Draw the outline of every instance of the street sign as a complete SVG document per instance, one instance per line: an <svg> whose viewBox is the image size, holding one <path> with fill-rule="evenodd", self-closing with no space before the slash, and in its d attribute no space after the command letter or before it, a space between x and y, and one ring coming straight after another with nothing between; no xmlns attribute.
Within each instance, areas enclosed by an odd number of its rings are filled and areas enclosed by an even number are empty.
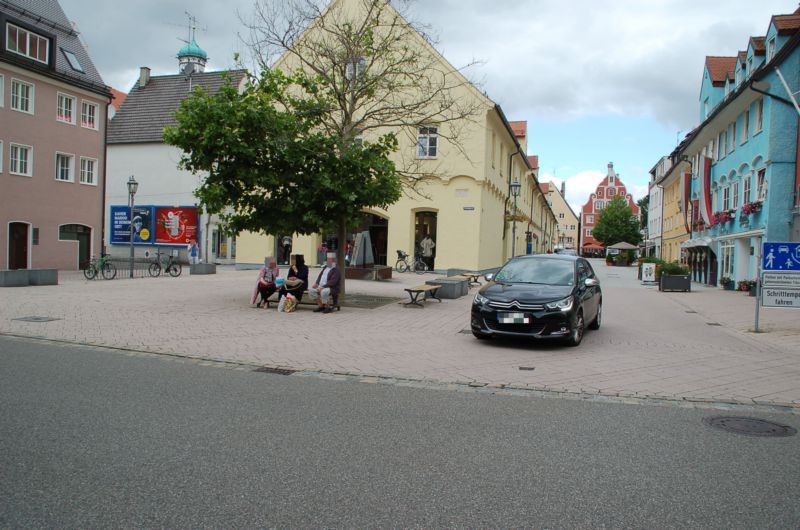
<svg viewBox="0 0 800 530"><path fill-rule="evenodd" d="M775 271L800 272L800 243L792 242L764 242L762 256L762 271Z"/></svg>
<svg viewBox="0 0 800 530"><path fill-rule="evenodd" d="M800 289L800 271L798 272L764 272L762 278L762 286L764 287Z"/></svg>
<svg viewBox="0 0 800 530"><path fill-rule="evenodd" d="M761 287L761 306L766 307L795 308L800 308L800 288L766 287Z"/></svg>

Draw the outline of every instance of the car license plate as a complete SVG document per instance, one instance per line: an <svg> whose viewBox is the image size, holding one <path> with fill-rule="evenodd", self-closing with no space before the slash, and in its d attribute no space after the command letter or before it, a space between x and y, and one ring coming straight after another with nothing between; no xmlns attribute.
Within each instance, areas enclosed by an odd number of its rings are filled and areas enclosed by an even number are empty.
<svg viewBox="0 0 800 530"><path fill-rule="evenodd" d="M531 318L524 313L498 313L498 322L502 324L528 324L531 322Z"/></svg>

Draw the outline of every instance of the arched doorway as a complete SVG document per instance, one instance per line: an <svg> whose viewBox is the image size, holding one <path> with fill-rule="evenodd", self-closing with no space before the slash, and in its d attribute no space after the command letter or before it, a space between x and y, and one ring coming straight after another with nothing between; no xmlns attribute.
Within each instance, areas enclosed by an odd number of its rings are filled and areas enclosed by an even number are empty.
<svg viewBox="0 0 800 530"><path fill-rule="evenodd" d="M22 222L14 222L9 223L8 244L8 269L27 269L29 258L29 224Z"/></svg>
<svg viewBox="0 0 800 530"><path fill-rule="evenodd" d="M358 233L369 232L373 256L375 265L387 265L388 245L388 228L389 220L379 215L364 212L360 223L349 237L347 243L351 249Z"/></svg>
<svg viewBox="0 0 800 530"><path fill-rule="evenodd" d="M418 211L415 215L415 255L418 251L428 266L430 270L434 269L435 264L436 250L435 246L438 242L437 235L437 212L429 211ZM433 247L430 242L425 244L425 249L421 248L422 241L427 237L431 238Z"/></svg>
<svg viewBox="0 0 800 530"><path fill-rule="evenodd" d="M78 241L78 268L82 270L86 268L91 258L91 236L92 228L87 226L78 224L67 224L59 226L59 241Z"/></svg>

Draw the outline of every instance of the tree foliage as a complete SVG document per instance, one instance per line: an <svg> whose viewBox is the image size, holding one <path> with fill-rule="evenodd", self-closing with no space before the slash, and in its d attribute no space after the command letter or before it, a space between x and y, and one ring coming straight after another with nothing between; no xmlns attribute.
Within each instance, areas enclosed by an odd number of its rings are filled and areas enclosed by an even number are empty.
<svg viewBox="0 0 800 530"><path fill-rule="evenodd" d="M218 93L211 95L198 89L182 103L176 114L177 124L164 130L165 141L183 150L180 166L192 172L208 172L196 193L206 211L219 214L224 224L231 232L292 233L308 234L334 228L339 220L353 220L364 208L388 206L401 196L400 180L390 155L398 147L394 134L384 134L372 142L343 142L340 137L330 135L321 125L330 103L313 81L304 76L287 76L278 71L267 70L257 79L251 79L240 95L236 87L226 84Z"/></svg>
<svg viewBox="0 0 800 530"><path fill-rule="evenodd" d="M592 236L607 247L621 242L625 242L636 245L641 241L641 235L638 222L626 200L621 196L615 196L606 206L602 211L592 231Z"/></svg>
<svg viewBox="0 0 800 530"><path fill-rule="evenodd" d="M648 225L649 195L646 195L636 202L640 212L640 228L643 230L647 229Z"/></svg>

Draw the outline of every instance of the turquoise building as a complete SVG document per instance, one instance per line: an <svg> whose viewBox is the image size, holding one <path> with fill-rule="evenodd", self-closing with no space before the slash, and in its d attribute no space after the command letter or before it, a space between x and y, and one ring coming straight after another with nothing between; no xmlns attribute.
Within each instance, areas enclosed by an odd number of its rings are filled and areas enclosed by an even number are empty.
<svg viewBox="0 0 800 530"><path fill-rule="evenodd" d="M765 36L750 38L746 50L733 57L707 56L700 91L700 124L687 138L680 152L681 158L691 163L689 195L684 203L686 217L691 233L690 239L682 244L683 258L691 268L694 281L715 285L757 278L760 246L763 241L800 241L800 173L798 169L798 126L800 115L797 99L800 84L800 8L794 14L772 16Z"/></svg>

